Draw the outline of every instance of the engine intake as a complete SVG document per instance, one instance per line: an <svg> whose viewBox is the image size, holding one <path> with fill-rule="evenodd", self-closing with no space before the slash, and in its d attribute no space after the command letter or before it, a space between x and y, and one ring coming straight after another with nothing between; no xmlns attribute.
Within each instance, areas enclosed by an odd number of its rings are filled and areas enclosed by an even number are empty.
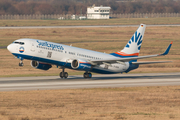
<svg viewBox="0 0 180 120"><path fill-rule="evenodd" d="M71 64L71 67L74 69L78 70L82 70L89 71L90 70L92 66L88 61L79 59L74 59Z"/></svg>
<svg viewBox="0 0 180 120"><path fill-rule="evenodd" d="M43 70L47 70L51 68L53 66L50 64L44 63L37 61L32 60L31 62L31 66L34 68Z"/></svg>
<svg viewBox="0 0 180 120"><path fill-rule="evenodd" d="M77 68L79 67L79 61L75 59L75 60L72 61L72 68L76 69Z"/></svg>

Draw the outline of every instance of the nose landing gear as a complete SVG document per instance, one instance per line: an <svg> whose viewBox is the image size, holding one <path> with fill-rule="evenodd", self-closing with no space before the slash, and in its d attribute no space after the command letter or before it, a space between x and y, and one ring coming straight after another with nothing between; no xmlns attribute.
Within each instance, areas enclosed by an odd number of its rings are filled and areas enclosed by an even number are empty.
<svg viewBox="0 0 180 120"><path fill-rule="evenodd" d="M15 57L17 56L14 57L20 60L19 65L20 66L22 67L24 64L23 63L23 59L25 59L20 56Z"/></svg>
<svg viewBox="0 0 180 120"><path fill-rule="evenodd" d="M23 67L22 66L24 65L22 59L19 63L19 66Z"/></svg>

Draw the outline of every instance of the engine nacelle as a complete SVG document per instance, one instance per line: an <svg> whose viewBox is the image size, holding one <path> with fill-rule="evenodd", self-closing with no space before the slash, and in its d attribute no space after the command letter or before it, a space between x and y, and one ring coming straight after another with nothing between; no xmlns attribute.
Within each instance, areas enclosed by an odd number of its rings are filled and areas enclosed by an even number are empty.
<svg viewBox="0 0 180 120"><path fill-rule="evenodd" d="M75 59L71 62L71 66L73 69L80 70L89 71L91 69L92 65L87 61L79 59Z"/></svg>
<svg viewBox="0 0 180 120"><path fill-rule="evenodd" d="M32 60L31 62L31 66L34 68L43 70L47 70L51 68L52 66L52 65L40 62Z"/></svg>

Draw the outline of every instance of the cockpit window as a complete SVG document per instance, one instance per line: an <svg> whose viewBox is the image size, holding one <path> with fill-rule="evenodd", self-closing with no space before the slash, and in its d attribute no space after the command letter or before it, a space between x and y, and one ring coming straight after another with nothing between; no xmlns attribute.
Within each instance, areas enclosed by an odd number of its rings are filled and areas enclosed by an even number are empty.
<svg viewBox="0 0 180 120"><path fill-rule="evenodd" d="M23 45L24 45L24 42L16 42L18 41L12 43Z"/></svg>

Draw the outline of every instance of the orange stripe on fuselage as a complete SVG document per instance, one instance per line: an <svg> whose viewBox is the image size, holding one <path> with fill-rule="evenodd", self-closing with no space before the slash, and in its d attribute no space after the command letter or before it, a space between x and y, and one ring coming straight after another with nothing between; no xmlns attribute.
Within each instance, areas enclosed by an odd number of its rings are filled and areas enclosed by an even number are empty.
<svg viewBox="0 0 180 120"><path fill-rule="evenodd" d="M116 54L124 56L138 56L139 54L140 53L128 54L127 54L123 52L115 52Z"/></svg>

